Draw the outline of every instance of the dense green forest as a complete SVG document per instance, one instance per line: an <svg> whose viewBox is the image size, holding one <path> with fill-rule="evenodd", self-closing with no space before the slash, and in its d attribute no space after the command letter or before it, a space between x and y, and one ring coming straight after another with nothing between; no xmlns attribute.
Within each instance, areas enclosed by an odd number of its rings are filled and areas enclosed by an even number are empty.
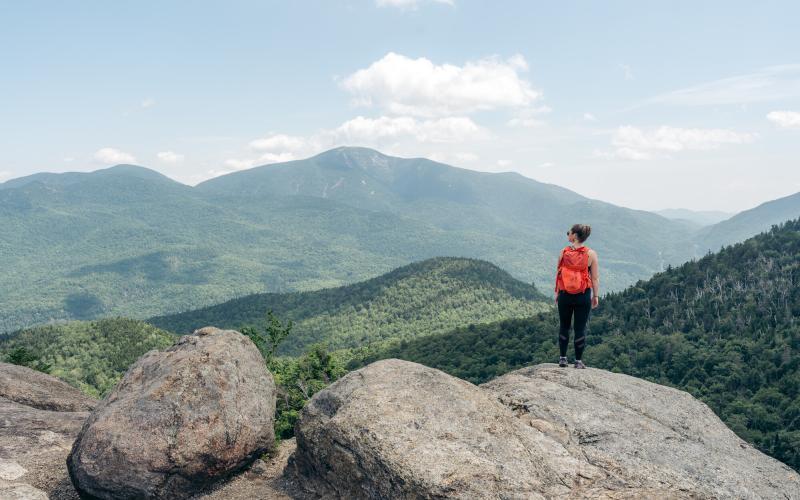
<svg viewBox="0 0 800 500"><path fill-rule="evenodd" d="M80 321L36 327L9 335L0 336L0 360L26 365L57 377L95 397L100 397L113 388L131 364L148 350L166 348L176 340L177 336L140 321L122 318L114 318L95 321Z"/></svg>
<svg viewBox="0 0 800 500"><path fill-rule="evenodd" d="M403 265L435 256L450 255L489 260L525 282L550 283L558 250L566 244L565 230L578 221L596 227L589 243L604 256L604 291L621 289L660 270L669 263L678 264L702 253L697 239L712 229L590 199L571 191L510 172L492 173L467 170L420 158L395 158L366 148L338 148L307 159L260 167L223 176L191 188L146 168L122 165L89 173L37 174L0 183L0 333L54 321L118 316L144 318L195 309L255 293L303 291L339 286L374 277ZM735 235L751 235L768 228L759 208L739 221ZM769 206L769 219L793 208L791 201Z"/></svg>
<svg viewBox="0 0 800 500"><path fill-rule="evenodd" d="M588 365L624 373L685 390L708 404L733 431L765 452L800 471L800 285L800 219L774 226L770 231L681 266L664 271L621 292L608 294L591 314L584 359ZM420 362L477 383L522 366L557 360L558 317L552 313L540 313L530 318L463 327L446 334L397 342L388 346L352 350L349 369L380 358L396 357Z"/></svg>
<svg viewBox="0 0 800 500"><path fill-rule="evenodd" d="M280 345L279 354L299 355L311 344L323 341L332 349L361 346L396 338L406 339L449 331L458 326L526 316L550 308L549 300L531 284L521 282L491 263L475 259L439 257L407 265L375 278L351 285L309 292L277 294L256 294L213 306L170 316L151 318L148 322L163 329L180 333L188 333L198 328L209 325L225 328L235 328L261 321L265 311L272 310L278 317L295 322L293 334Z"/></svg>

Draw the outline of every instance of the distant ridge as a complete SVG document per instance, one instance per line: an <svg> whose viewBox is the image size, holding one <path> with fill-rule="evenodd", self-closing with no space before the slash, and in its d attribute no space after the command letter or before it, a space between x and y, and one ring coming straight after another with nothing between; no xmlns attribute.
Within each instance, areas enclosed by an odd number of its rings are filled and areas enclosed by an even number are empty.
<svg viewBox="0 0 800 500"><path fill-rule="evenodd" d="M125 164L121 164L89 172L67 172L59 173L43 172L17 178L11 179L0 184L0 189L18 188L34 182L41 182L42 184L54 186L64 186L81 182L93 177L100 177L120 175L151 180L161 180L177 184L181 184L154 170L142 166Z"/></svg>
<svg viewBox="0 0 800 500"><path fill-rule="evenodd" d="M704 211L698 211L679 208L673 209L666 209L654 211L656 213L670 219L679 219L686 220L701 226L705 226L715 224L732 217L734 213L719 211L708 210Z"/></svg>
<svg viewBox="0 0 800 500"><path fill-rule="evenodd" d="M294 332L281 346L281 353L297 355L313 342L325 341L332 348L354 347L381 340L415 338L447 331L454 326L488 322L498 319L526 316L549 308L549 300L532 285L520 281L489 262L468 258L439 257L403 266L375 278L345 286L314 291L279 294L254 294L200 309L167 316L151 318L148 322L160 328L181 334L188 333L203 326L212 325L222 328L238 328L244 325L261 323L267 310L272 310L278 317L295 323Z"/></svg>
<svg viewBox="0 0 800 500"><path fill-rule="evenodd" d="M763 203L751 209L743 211L723 221L708 228L699 237L699 248L704 251L710 250L714 251L718 250L723 246L732 244L741 241L769 228L770 226L800 217L800 192L791 195Z"/></svg>

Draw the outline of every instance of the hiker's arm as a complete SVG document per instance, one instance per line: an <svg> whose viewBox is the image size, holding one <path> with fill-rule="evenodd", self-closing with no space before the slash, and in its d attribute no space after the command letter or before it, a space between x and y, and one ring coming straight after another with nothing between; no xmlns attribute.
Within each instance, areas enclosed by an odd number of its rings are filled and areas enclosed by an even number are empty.
<svg viewBox="0 0 800 500"><path fill-rule="evenodd" d="M559 255L556 271L556 278L554 288L555 299L557 302L558 290L558 282L557 284L558 276L558 268L560 265L561 261L564 251L564 249L562 249Z"/></svg>
<svg viewBox="0 0 800 500"><path fill-rule="evenodd" d="M600 283L598 257L596 252L592 251L592 262L590 265L591 278L593 287L592 300L592 306L596 307L599 301L599 287Z"/></svg>

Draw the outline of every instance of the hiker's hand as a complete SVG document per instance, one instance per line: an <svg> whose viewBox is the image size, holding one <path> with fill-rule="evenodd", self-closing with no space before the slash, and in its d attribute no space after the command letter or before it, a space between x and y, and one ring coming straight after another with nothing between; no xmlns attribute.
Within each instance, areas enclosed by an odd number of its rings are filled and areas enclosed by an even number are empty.
<svg viewBox="0 0 800 500"><path fill-rule="evenodd" d="M554 295L554 301L557 305L558 301L558 292L555 292Z"/></svg>
<svg viewBox="0 0 800 500"><path fill-rule="evenodd" d="M599 297L597 296L593 296L592 299L591 307L594 309L594 308L598 307L599 303Z"/></svg>

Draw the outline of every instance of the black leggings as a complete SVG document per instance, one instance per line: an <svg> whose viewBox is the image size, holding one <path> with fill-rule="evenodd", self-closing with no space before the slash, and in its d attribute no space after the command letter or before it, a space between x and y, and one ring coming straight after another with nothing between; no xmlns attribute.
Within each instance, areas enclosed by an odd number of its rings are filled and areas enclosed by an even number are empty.
<svg viewBox="0 0 800 500"><path fill-rule="evenodd" d="M574 324L575 336L574 340L575 356L575 360L580 360L585 346L585 331L591 309L592 288L587 288L583 293L575 294L570 294L563 290L559 291L558 298L558 309L560 322L559 343L560 355L565 358L569 340L569 332L572 320L572 316L574 311Z"/></svg>

